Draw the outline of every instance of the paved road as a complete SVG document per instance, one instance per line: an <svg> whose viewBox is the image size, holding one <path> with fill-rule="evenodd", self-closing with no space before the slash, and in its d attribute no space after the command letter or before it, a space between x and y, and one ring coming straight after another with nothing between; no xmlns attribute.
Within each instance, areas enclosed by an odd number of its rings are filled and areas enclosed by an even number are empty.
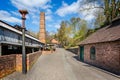
<svg viewBox="0 0 120 80"><path fill-rule="evenodd" d="M70 52L63 49L57 49L57 51L56 52L52 54L44 55L40 56L38 60L34 65L30 71L25 75L22 74L18 72L14 72L13 74L9 75L2 80L120 80L120 79L104 72L95 68L91 66L81 62L76 59L75 58L76 55Z"/></svg>

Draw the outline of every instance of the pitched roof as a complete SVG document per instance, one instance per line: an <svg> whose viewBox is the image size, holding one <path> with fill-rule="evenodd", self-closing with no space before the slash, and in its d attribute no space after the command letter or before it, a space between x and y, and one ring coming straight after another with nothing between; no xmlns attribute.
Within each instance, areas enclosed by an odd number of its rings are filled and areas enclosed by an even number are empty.
<svg viewBox="0 0 120 80"><path fill-rule="evenodd" d="M120 18L118 18L115 20L111 22L113 23L105 27L100 29L86 38L86 39L80 42L80 44L88 44L95 43L106 42L120 40Z"/></svg>
<svg viewBox="0 0 120 80"><path fill-rule="evenodd" d="M0 21L0 27L2 27L12 31L21 35L22 33L22 32L9 24L1 20ZM25 34L25 36L29 38L34 40L43 44L42 42L41 42L36 38L28 34Z"/></svg>
<svg viewBox="0 0 120 80"><path fill-rule="evenodd" d="M55 44L59 44L59 43L56 39L53 39L52 38L51 43Z"/></svg>

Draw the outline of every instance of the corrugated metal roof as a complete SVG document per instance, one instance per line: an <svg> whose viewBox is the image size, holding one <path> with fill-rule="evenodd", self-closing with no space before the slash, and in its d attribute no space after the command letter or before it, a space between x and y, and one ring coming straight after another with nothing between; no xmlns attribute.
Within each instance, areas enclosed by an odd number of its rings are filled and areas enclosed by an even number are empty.
<svg viewBox="0 0 120 80"><path fill-rule="evenodd" d="M17 33L22 35L22 32L16 29L12 26L0 20L0 26L10 30ZM32 39L41 43L39 40L27 34L25 34L25 36Z"/></svg>

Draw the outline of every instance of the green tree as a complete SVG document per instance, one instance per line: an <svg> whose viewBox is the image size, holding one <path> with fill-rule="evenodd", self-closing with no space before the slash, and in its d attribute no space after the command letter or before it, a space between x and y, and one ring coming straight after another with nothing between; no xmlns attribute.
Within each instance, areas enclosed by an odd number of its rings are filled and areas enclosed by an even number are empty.
<svg viewBox="0 0 120 80"><path fill-rule="evenodd" d="M86 38L87 30L88 32L87 22L85 20L81 20L79 29L76 33L73 38L74 46L79 45L77 44L81 42L80 41L84 40Z"/></svg>
<svg viewBox="0 0 120 80"><path fill-rule="evenodd" d="M66 30L66 22L64 21L62 21L60 25L60 29L58 29L58 31L57 35L58 39L62 46L66 46L67 45L67 41Z"/></svg>
<svg viewBox="0 0 120 80"><path fill-rule="evenodd" d="M50 44L52 39L54 38L54 34L50 34L50 32L46 31L46 43L49 44Z"/></svg>
<svg viewBox="0 0 120 80"><path fill-rule="evenodd" d="M72 19L71 17L70 24L74 32L76 32L77 29L79 25L79 23L81 19L79 17L77 18L73 17Z"/></svg>
<svg viewBox="0 0 120 80"><path fill-rule="evenodd" d="M60 25L61 25L60 29L58 29L58 31L56 35L55 35L61 44L65 47L73 47L77 45L78 45L79 42L86 38L87 30L88 30L87 23L85 20L81 20L80 18L73 18L75 17L72 18L68 21L62 21Z"/></svg>
<svg viewBox="0 0 120 80"><path fill-rule="evenodd" d="M104 25L105 19L106 19L104 14L103 11L100 10L95 13L96 17L94 24L94 28L99 28Z"/></svg>
<svg viewBox="0 0 120 80"><path fill-rule="evenodd" d="M95 6L91 8L83 9L86 10L97 8L102 8L104 10L104 14L106 19L105 24L109 24L113 19L120 15L120 10L119 12L120 6L120 0L85 0L84 3L84 4L95 3L93 2L97 3L96 2L100 4L100 5L99 6ZM100 3L100 2L101 2L102 3ZM102 6L101 7L101 5L102 5Z"/></svg>

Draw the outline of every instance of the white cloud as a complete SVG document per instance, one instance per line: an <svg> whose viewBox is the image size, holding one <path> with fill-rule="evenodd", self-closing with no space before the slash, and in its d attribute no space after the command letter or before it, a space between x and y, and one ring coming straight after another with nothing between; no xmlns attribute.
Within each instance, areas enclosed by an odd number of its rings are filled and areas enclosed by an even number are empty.
<svg viewBox="0 0 120 80"><path fill-rule="evenodd" d="M53 24L48 24L47 27L52 28L60 29L58 28L60 28L60 24L57 22Z"/></svg>
<svg viewBox="0 0 120 80"><path fill-rule="evenodd" d="M53 21L53 20L52 17L53 19L52 14L53 14L51 10L50 9L46 9L45 16L46 21Z"/></svg>
<svg viewBox="0 0 120 80"><path fill-rule="evenodd" d="M89 21L95 18L95 14L94 16L95 12L99 9L93 7L95 6L93 5L99 6L95 3L92 3L92 2L88 4L82 4L85 2L82 0L76 0L78 1L71 3L73 4L68 5L67 3L63 2L62 1L62 6L59 8L58 9L56 12L56 14L57 14L62 17L72 14L77 14L75 13L80 14L81 17L82 15L82 19L83 18L88 21ZM94 9L87 9L89 8L93 8Z"/></svg>
<svg viewBox="0 0 120 80"><path fill-rule="evenodd" d="M52 8L51 4L51 0L10 0L12 5L18 9L18 10L23 9L24 9L28 10L29 14L26 16L27 20L29 23L30 24L27 23L26 25L30 25L25 28L33 29L33 28L32 26L34 25L36 28L35 27L34 29L36 32L37 30L35 30L35 29L38 29L39 29L40 24L39 26L40 22L40 12L43 11L44 11L46 16L45 15L46 20L46 24L48 20L48 22L51 21L52 21L52 13L51 8ZM20 12L16 13L17 11L16 12L12 11L11 10L11 14L15 15L16 17L20 17L22 16L18 13Z"/></svg>
<svg viewBox="0 0 120 80"><path fill-rule="evenodd" d="M49 9L46 10L46 15L52 14L52 11Z"/></svg>
<svg viewBox="0 0 120 80"><path fill-rule="evenodd" d="M68 14L71 14L79 12L80 5L80 1L82 0L78 0L77 2L74 2L70 5L66 4L68 3L62 2L62 6L55 12L60 16L64 16Z"/></svg>
<svg viewBox="0 0 120 80"><path fill-rule="evenodd" d="M50 15L46 15L45 18L46 21L52 21L52 16Z"/></svg>
<svg viewBox="0 0 120 80"><path fill-rule="evenodd" d="M15 23L21 23L21 20L17 18L12 16L11 14L6 11L2 10L0 10L0 19L8 22Z"/></svg>
<svg viewBox="0 0 120 80"><path fill-rule="evenodd" d="M60 28L60 24L55 24L54 27L58 29Z"/></svg>
<svg viewBox="0 0 120 80"><path fill-rule="evenodd" d="M84 5L79 9L83 10L81 9L87 9L89 10L84 10L80 12L83 16L85 20L89 21L93 19L95 19L95 13L99 10L101 9L97 8L94 8L94 3L91 3ZM96 6L98 6L97 3ZM89 9L90 8L92 9Z"/></svg>
<svg viewBox="0 0 120 80"><path fill-rule="evenodd" d="M56 32L53 31L49 32L49 35L54 35L55 33Z"/></svg>
<svg viewBox="0 0 120 80"><path fill-rule="evenodd" d="M18 11L14 12L16 11L11 11L11 15L12 14L16 16L20 16L20 13Z"/></svg>
<svg viewBox="0 0 120 80"><path fill-rule="evenodd" d="M29 16L33 18L33 16L37 16L38 17L40 13L41 10L45 10L45 11L50 13L50 12L49 8L53 7L50 5L51 1L52 0L11 0L11 2L13 5L14 6L19 10L20 9L24 9L28 10L29 14Z"/></svg>
<svg viewBox="0 0 120 80"><path fill-rule="evenodd" d="M52 14L51 16L52 12L50 9L52 6L50 5L51 1L52 0L11 0L11 3L18 9L27 9L29 13L27 16L27 20L29 18L32 24L34 24L38 26L39 24L38 25L39 22L41 9L42 11L43 9L46 15L46 20L51 21L52 19ZM11 13L16 14L14 12Z"/></svg>
<svg viewBox="0 0 120 80"><path fill-rule="evenodd" d="M51 8L53 7L49 4L41 6L42 9L46 9Z"/></svg>
<svg viewBox="0 0 120 80"><path fill-rule="evenodd" d="M26 9L35 8L39 8L37 7L42 8L42 5L44 9L45 7L44 8L45 4L47 7L45 8L48 8L49 7L47 3L51 2L51 0L11 0L12 4L19 9L24 9L28 8Z"/></svg>
<svg viewBox="0 0 120 80"><path fill-rule="evenodd" d="M33 19L32 24L39 25L40 24L39 21L34 20Z"/></svg>
<svg viewBox="0 0 120 80"><path fill-rule="evenodd" d="M90 21L96 17L92 15L89 15L84 18L84 19L88 21Z"/></svg>

